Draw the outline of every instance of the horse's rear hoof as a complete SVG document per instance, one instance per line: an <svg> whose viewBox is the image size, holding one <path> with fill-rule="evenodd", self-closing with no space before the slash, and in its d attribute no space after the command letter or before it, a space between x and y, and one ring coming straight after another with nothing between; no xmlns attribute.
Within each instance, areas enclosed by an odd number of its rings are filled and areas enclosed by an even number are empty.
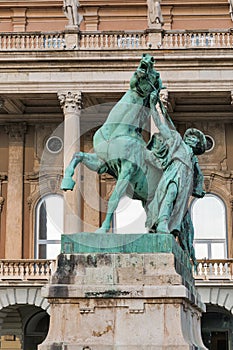
<svg viewBox="0 0 233 350"><path fill-rule="evenodd" d="M75 185L75 181L71 178L63 178L60 189L64 191L70 190L72 191Z"/></svg>

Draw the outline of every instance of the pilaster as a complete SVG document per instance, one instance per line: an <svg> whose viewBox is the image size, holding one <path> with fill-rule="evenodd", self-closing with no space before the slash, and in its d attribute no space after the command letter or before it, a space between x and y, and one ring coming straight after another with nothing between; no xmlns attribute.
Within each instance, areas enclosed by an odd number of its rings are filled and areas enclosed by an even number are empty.
<svg viewBox="0 0 233 350"><path fill-rule="evenodd" d="M16 32L21 32L25 31L26 27L26 14L27 8L13 8L11 9L13 13L12 19L13 31Z"/></svg>
<svg viewBox="0 0 233 350"><path fill-rule="evenodd" d="M64 115L64 169L66 168L73 157L74 153L79 152L80 148L80 120L82 100L82 95L80 91L63 91L58 93L58 98L62 107ZM80 184L79 173L78 168L74 176L74 180L76 181L76 185L73 192L68 192L64 194L65 203L64 210L64 232L68 234L81 231L81 195L79 189Z"/></svg>
<svg viewBox="0 0 233 350"><path fill-rule="evenodd" d="M18 259L22 258L22 239L23 217L23 175L24 153L24 138L27 128L26 123L13 123L5 126L5 130L9 137L9 155L8 176L7 195L6 234L5 259Z"/></svg>

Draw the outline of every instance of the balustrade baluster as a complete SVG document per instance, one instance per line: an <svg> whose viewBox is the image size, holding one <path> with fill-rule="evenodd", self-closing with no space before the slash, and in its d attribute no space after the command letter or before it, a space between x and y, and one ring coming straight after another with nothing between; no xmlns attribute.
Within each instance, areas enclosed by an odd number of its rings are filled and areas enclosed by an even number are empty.
<svg viewBox="0 0 233 350"><path fill-rule="evenodd" d="M24 279L27 280L30 276L30 268L29 267L30 263L25 263L24 274Z"/></svg>
<svg viewBox="0 0 233 350"><path fill-rule="evenodd" d="M202 276L202 263L199 263L197 267L197 275Z"/></svg>
<svg viewBox="0 0 233 350"><path fill-rule="evenodd" d="M220 273L219 266L217 263L214 263L214 274L215 276L219 276Z"/></svg>
<svg viewBox="0 0 233 350"><path fill-rule="evenodd" d="M21 50L21 36L20 35L16 35L15 40L15 45L16 43L15 48L16 49Z"/></svg>
<svg viewBox="0 0 233 350"><path fill-rule="evenodd" d="M217 39L216 46L219 47L221 46L220 41L220 33L217 33Z"/></svg>
<svg viewBox="0 0 233 350"><path fill-rule="evenodd" d="M19 275L19 263L15 262L14 265L14 276L18 277Z"/></svg>
<svg viewBox="0 0 233 350"><path fill-rule="evenodd" d="M4 265L4 276L8 276L9 267L9 263L7 262L5 262Z"/></svg>
<svg viewBox="0 0 233 350"><path fill-rule="evenodd" d="M40 263L38 262L36 262L33 267L34 275L35 276L40 276Z"/></svg>
<svg viewBox="0 0 233 350"><path fill-rule="evenodd" d="M168 34L165 34L162 38L162 45L165 49L168 48Z"/></svg>
<svg viewBox="0 0 233 350"><path fill-rule="evenodd" d="M4 264L1 260L0 265L0 280L4 274Z"/></svg>
<svg viewBox="0 0 233 350"><path fill-rule="evenodd" d="M187 37L188 39L187 33L185 33L184 32L183 37L182 41L183 39L182 43L182 47L185 48L187 47Z"/></svg>
<svg viewBox="0 0 233 350"><path fill-rule="evenodd" d="M40 272L41 276L47 277L48 273L48 267L47 262L44 262L40 264Z"/></svg>
<svg viewBox="0 0 233 350"><path fill-rule="evenodd" d="M113 49L118 48L119 48L118 43L118 35L116 34L113 35L112 34L110 40L111 44L111 48L115 48Z"/></svg>
<svg viewBox="0 0 233 350"><path fill-rule="evenodd" d="M141 34L139 37L139 47L143 49L147 47L147 37L146 36ZM161 44L162 46L162 43Z"/></svg>
<svg viewBox="0 0 233 350"><path fill-rule="evenodd" d="M220 42L220 46L222 47L226 47L226 42L225 33L221 33L220 39L221 37Z"/></svg>
<svg viewBox="0 0 233 350"><path fill-rule="evenodd" d="M9 265L9 267L8 272L9 276L13 277L14 275L14 263L10 262Z"/></svg>
<svg viewBox="0 0 233 350"><path fill-rule="evenodd" d="M104 43L103 45L104 39L104 38L103 34L100 34L99 37L99 41L100 49L103 49L104 47Z"/></svg>
<svg viewBox="0 0 233 350"><path fill-rule="evenodd" d="M89 35L88 33L85 37L85 49L88 49L89 47Z"/></svg>
<svg viewBox="0 0 233 350"><path fill-rule="evenodd" d="M25 40L26 38L24 34L21 39L21 47L23 51L25 48Z"/></svg>
<svg viewBox="0 0 233 350"><path fill-rule="evenodd" d="M170 43L169 47L172 48L174 48L175 47L174 42L174 38L173 34L171 34L169 35L170 39Z"/></svg>
<svg viewBox="0 0 233 350"><path fill-rule="evenodd" d="M26 35L26 49L28 50L30 46L29 43L29 35Z"/></svg>
<svg viewBox="0 0 233 350"><path fill-rule="evenodd" d="M8 48L9 50L17 48L16 47L16 36L14 35L11 36L10 34L8 37Z"/></svg>
<svg viewBox="0 0 233 350"><path fill-rule="evenodd" d="M112 47L115 48L114 46L115 44L117 49L121 49L122 47L122 35L117 35L117 41L113 39L115 39L115 36L112 36Z"/></svg>
<svg viewBox="0 0 233 350"><path fill-rule="evenodd" d="M21 262L19 265L19 276L20 274L22 281L24 278L24 273L25 275L24 270L25 270L24 265L25 267L24 263Z"/></svg>
<svg viewBox="0 0 233 350"><path fill-rule="evenodd" d="M89 49L91 46L90 41L91 43L91 36L89 33L87 36L87 44L86 48Z"/></svg>
<svg viewBox="0 0 233 350"><path fill-rule="evenodd" d="M208 275L208 271L207 270L208 266L207 263L205 263L203 264L203 268L204 272L203 270L205 277Z"/></svg>

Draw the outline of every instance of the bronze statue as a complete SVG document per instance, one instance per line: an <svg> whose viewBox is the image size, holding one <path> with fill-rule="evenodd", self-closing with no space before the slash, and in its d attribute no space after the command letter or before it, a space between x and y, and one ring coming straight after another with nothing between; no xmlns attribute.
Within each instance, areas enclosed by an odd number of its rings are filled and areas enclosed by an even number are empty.
<svg viewBox="0 0 233 350"><path fill-rule="evenodd" d="M116 186L109 200L106 217L97 233L105 233L110 230L113 214L122 196L127 195L132 198L141 200L147 216L146 225L150 232L167 234L172 233L179 238L182 246L195 261L194 251L192 246L193 236L193 227L188 211L188 201L190 196L203 197L205 193L203 189L203 177L198 164L197 155L205 153L206 141L204 134L196 129L188 129L185 134L183 140L175 128L160 98L159 93L163 87L160 75L153 67L154 63L153 57L148 54L144 54L136 71L130 81L130 88L116 105L112 109L106 121L96 132L93 139L93 144L95 153L91 154L81 152L75 153L65 172L61 187L64 190L72 190L75 184L72 178L76 166L81 162L90 169L99 173L108 173L117 179ZM147 145L141 133L150 119L151 115L158 129L158 133L154 134Z"/></svg>

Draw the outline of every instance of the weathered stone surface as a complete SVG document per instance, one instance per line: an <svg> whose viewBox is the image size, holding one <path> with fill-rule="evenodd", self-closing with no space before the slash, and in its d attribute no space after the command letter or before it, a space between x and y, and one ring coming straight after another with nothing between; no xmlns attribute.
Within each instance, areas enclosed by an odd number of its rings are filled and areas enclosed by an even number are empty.
<svg viewBox="0 0 233 350"><path fill-rule="evenodd" d="M157 350L169 349L178 350L205 349L202 343L200 332L200 317L204 308L190 278L185 278L185 272L189 271L188 262L183 255L179 254L180 248L175 241L171 241L166 250L172 250L172 245L176 246L175 253L171 251L154 253L149 252L133 253L85 253L61 254L58 259L58 268L52 278L51 284L44 287L42 292L48 299L51 305L51 321L49 333L44 343L39 346L39 350L50 350L59 349L74 350L82 349L101 350L106 349L129 350L150 349ZM116 239L111 235L100 235L109 239Z"/></svg>

